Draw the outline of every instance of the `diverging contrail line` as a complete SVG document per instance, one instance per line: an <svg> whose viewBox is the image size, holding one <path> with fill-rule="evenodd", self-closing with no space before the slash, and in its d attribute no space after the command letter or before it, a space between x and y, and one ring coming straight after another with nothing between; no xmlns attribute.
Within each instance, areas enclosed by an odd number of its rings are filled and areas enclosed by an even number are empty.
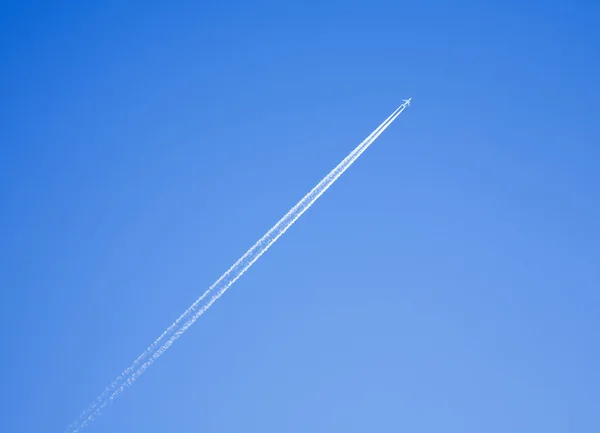
<svg viewBox="0 0 600 433"><path fill-rule="evenodd" d="M79 417L66 431L75 433L82 423L91 421L96 415L97 408L105 406L108 398L118 389L120 390L121 386L137 369L141 362L150 355L154 353L166 337L171 335L178 329L178 325L182 322L198 309L199 304L220 284L237 269L244 260L248 259L251 254L264 244L267 239L285 223L293 212L297 211L300 206L304 203L308 196L325 183L336 169L343 165L364 146L383 128L385 129L388 125L404 107L404 104L398 108L343 160L331 173L327 176L308 194L297 204L257 242L186 310L125 370L116 378L110 384L82 413Z"/></svg>
<svg viewBox="0 0 600 433"><path fill-rule="evenodd" d="M74 433L79 431L100 415L103 408L110 403L127 388L171 346L204 312L260 258L280 236L284 234L303 213L307 211L318 198L340 177L402 112L410 104L406 102L399 107L306 195L215 282L150 345L127 369L123 371L87 409L67 428L67 432ZM216 291L209 300L205 301L209 294Z"/></svg>

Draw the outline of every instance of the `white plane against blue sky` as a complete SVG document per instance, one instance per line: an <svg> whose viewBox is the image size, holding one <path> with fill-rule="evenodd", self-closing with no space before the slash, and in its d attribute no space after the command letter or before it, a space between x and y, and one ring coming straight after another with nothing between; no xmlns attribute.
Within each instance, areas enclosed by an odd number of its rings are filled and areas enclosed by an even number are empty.
<svg viewBox="0 0 600 433"><path fill-rule="evenodd" d="M553 0L448 8L443 0L402 2L347 0L341 10L335 2L308 0L283 11L264 1L229 0L207 8L200 2L104 2L63 2L74 6L50 11L48 0L2 2L0 89L0 301L1 356L0 368L2 432L63 432L115 376L158 337L246 248L350 152L398 106L413 108L408 95L417 95L417 109L402 113L314 205L127 391L82 433L175 432L197 430L199 415L206 430L263 433L323 431L458 431L470 433L537 430L549 433L599 431L600 345L591 343L600 328L600 196L600 130L598 126L600 91L600 1ZM569 96L569 110L559 111L550 101L556 87Z"/></svg>
<svg viewBox="0 0 600 433"><path fill-rule="evenodd" d="M410 106L410 103L412 98L407 99L409 100L403 99L403 101L408 105L406 106Z"/></svg>

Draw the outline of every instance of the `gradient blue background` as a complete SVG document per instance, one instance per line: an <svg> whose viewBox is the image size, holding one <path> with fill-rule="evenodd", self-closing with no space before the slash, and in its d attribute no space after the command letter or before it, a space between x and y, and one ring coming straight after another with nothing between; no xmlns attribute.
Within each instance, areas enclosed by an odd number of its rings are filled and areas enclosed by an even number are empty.
<svg viewBox="0 0 600 433"><path fill-rule="evenodd" d="M1 15L0 130L1 431L10 432L60 432L184 309L407 96L414 102L373 146L223 298L90 428L88 432L431 432L600 432L600 312L600 7L597 1L545 1L523 3L358 1L312 2L4 2Z"/></svg>

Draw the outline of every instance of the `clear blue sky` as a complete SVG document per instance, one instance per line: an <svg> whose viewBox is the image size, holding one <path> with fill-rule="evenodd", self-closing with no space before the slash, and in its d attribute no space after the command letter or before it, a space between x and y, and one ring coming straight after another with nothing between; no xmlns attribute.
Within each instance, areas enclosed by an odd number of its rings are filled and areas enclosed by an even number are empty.
<svg viewBox="0 0 600 433"><path fill-rule="evenodd" d="M368 151L228 293L89 429L89 433L242 432L246 433L365 432L600 432L600 317L600 6L597 1L545 2L419 2L381 1L291 2L4 2L0 16L0 225L1 431L16 433L60 432L185 308L406 97L414 102Z"/></svg>

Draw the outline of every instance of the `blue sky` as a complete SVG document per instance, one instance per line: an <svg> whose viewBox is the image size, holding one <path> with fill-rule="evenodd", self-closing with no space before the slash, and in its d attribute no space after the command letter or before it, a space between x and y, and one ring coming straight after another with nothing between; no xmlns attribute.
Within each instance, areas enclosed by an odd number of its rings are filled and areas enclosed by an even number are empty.
<svg viewBox="0 0 600 433"><path fill-rule="evenodd" d="M387 431L480 433L598 431L600 298L600 149L600 49L600 6L593 1L486 4L479 2L180 2L28 2L4 3L0 21L0 202L0 289L2 430L13 432L60 432L178 315L407 96L414 103L261 260L90 428L88 432L344 432Z"/></svg>

